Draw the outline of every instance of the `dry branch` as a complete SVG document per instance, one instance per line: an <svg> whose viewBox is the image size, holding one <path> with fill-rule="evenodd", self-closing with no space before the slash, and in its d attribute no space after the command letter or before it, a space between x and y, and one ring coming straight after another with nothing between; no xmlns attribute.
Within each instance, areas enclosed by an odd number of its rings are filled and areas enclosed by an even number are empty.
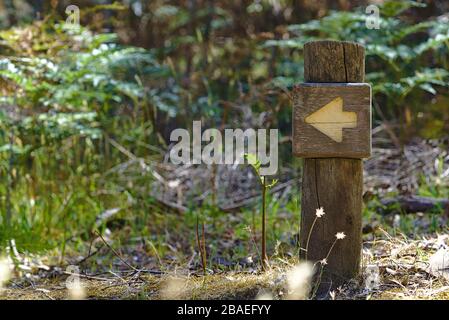
<svg viewBox="0 0 449 320"><path fill-rule="evenodd" d="M398 197L386 198L380 201L383 206L378 210L383 214L387 214L399 211L401 212L408 213L427 212L443 208L449 213L449 199L438 199L425 197L415 196L400 196Z"/></svg>

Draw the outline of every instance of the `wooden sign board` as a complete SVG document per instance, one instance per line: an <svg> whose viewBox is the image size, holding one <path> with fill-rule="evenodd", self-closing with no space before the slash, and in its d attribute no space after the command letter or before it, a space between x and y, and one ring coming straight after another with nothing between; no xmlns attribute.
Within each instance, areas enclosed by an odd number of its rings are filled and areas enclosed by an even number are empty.
<svg viewBox="0 0 449 320"><path fill-rule="evenodd" d="M298 157L309 158L368 158L371 154L371 88L369 84L363 83L305 83L294 87L293 116L293 154Z"/></svg>

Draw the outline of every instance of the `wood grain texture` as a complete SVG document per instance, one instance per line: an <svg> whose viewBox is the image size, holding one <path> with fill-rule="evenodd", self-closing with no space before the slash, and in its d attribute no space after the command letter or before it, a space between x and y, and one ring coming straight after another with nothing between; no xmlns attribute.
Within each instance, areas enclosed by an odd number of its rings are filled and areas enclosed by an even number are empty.
<svg viewBox="0 0 449 320"><path fill-rule="evenodd" d="M361 222L363 179L362 160L358 159L330 158L324 159L308 158L304 160L302 190L300 243L302 249L306 248L307 241L317 208L324 207L325 215L317 221L312 231L308 249L307 258L312 261L317 261L326 257L333 242L337 232L345 232L346 238L337 242L328 259L328 263L324 269L319 292L327 291L356 276L359 271L362 245L361 236ZM357 44L348 42L327 41L309 42L304 46L305 66L305 82L352 82L359 83L364 81L364 48ZM305 258L305 252L301 251L301 257Z"/></svg>
<svg viewBox="0 0 449 320"><path fill-rule="evenodd" d="M304 76L306 82L315 82L350 83L364 82L365 72L365 58L364 47L356 43L350 42L324 40L309 42L304 45Z"/></svg>
<svg viewBox="0 0 449 320"><path fill-rule="evenodd" d="M308 158L331 157L356 158L368 158L371 154L371 89L369 84L361 83L354 84L348 83L305 83L295 87L293 95L294 99L293 116L293 155L300 157ZM329 109L325 110L328 114L321 114L321 122L317 121L319 116L318 112L327 108L322 107L339 98L342 100L343 110ZM307 123L307 118L313 115L316 119L314 124ZM356 118L355 124L352 119L353 114Z"/></svg>
<svg viewBox="0 0 449 320"><path fill-rule="evenodd" d="M362 202L363 169L361 160L349 159L305 159L303 181L302 186L301 247L306 248L309 231L315 217L316 208L324 207L325 215L317 220L310 237L307 258L313 262L322 260L326 257L333 243L336 239L336 233L341 232L346 233L346 238L337 242L328 258L328 264L325 268L322 283L324 290L332 285L340 285L345 281L356 276L359 270L362 235L362 224L361 220Z"/></svg>

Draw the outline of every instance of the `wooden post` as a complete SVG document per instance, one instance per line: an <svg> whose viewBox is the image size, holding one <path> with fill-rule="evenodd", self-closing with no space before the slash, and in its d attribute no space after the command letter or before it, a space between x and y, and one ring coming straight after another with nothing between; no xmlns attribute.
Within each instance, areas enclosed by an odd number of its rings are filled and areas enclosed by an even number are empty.
<svg viewBox="0 0 449 320"><path fill-rule="evenodd" d="M337 153L338 157L330 157L324 153L322 157L314 156L304 158L302 189L300 242L303 250L308 245L307 259L314 262L322 260L326 257L336 238L337 233L344 232L346 236L343 240L338 240L332 250L323 269L323 275L321 279L320 292L333 288L356 276L359 271L362 246L362 197L363 179L362 156L355 156L348 151L348 155ZM317 41L304 44L304 71L306 84L311 83L362 83L364 79L364 48L360 45L355 43L335 41ZM359 119L364 119L366 127L371 124L370 103L371 96L369 86L365 84L368 88L369 94L369 102L364 101L369 104L368 110L369 119L366 124L368 116L359 115ZM348 135L358 136L352 131L354 126L348 126L343 133L343 141L350 145L351 141L346 139ZM324 207L325 215L317 220L310 234L310 229L316 217L316 209ZM331 134L327 134L330 137L320 136L322 140L328 139L326 143L334 143L339 148L342 144L338 138L333 137L337 142L330 140ZM301 135L294 132L293 140L294 150ZM298 96L295 90L295 108L301 108ZM295 110L294 129L298 126L297 121L297 115ZM371 138L365 142L369 147L369 154L371 150ZM301 249L301 256L305 259L306 253ZM310 127L302 123L300 128ZM317 265L320 271L321 266L319 262ZM355 109L359 105L354 104ZM370 127L362 130L370 130Z"/></svg>

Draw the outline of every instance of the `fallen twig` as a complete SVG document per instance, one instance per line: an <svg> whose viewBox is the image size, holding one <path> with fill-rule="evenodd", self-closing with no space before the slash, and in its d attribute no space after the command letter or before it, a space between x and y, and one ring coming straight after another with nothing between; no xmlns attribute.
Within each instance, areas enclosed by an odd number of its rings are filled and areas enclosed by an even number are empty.
<svg viewBox="0 0 449 320"><path fill-rule="evenodd" d="M438 208L442 208L449 212L449 199L438 199L425 197L415 196L398 196L400 197L386 198L381 200L382 207L379 208L380 213L385 214L391 213L398 210L402 212L408 213L427 212Z"/></svg>

